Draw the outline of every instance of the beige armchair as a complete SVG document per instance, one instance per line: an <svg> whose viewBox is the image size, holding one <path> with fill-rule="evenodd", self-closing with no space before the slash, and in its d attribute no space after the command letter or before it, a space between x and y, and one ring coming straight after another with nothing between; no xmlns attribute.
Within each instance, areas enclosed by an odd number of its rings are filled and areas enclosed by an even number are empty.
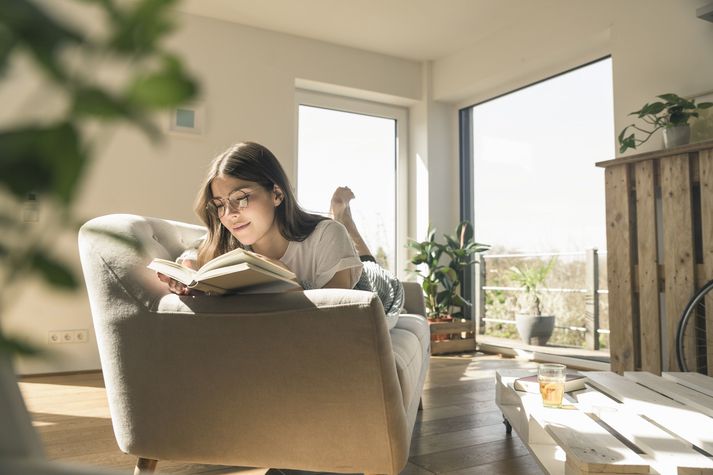
<svg viewBox="0 0 713 475"><path fill-rule="evenodd" d="M92 220L83 226L79 235L80 250L115 435L121 451L140 457L136 468L152 471L159 460L259 467L275 467L318 471L396 474L405 466L429 359L429 333L420 290L416 284L405 284L409 314L401 316L393 329L387 328L382 304L373 293L350 290L325 289L277 294L214 297L173 295L146 266L152 257L174 258L204 231L199 226L131 215L111 215ZM139 252L130 243L139 242L143 250Z"/></svg>

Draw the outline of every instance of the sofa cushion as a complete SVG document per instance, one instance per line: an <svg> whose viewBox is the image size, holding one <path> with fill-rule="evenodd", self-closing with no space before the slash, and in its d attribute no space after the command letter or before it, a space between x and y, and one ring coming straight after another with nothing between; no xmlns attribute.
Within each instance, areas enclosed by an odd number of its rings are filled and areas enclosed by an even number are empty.
<svg viewBox="0 0 713 475"><path fill-rule="evenodd" d="M404 408L408 409L414 396L415 389L419 381L419 377L423 362L423 353L422 346L417 336L409 330L394 328L390 332L396 368L403 399ZM416 397L420 397L419 393Z"/></svg>
<svg viewBox="0 0 713 475"><path fill-rule="evenodd" d="M414 334L420 341L422 351L424 355L430 355L430 331L428 321L423 316L414 314L401 314L395 326L395 328L406 330Z"/></svg>

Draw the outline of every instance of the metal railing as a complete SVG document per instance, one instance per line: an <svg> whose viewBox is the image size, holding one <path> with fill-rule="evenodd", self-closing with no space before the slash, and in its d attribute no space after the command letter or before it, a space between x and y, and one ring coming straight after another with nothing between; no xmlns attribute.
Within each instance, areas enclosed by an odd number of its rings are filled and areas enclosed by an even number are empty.
<svg viewBox="0 0 713 475"><path fill-rule="evenodd" d="M599 295L608 294L608 289L599 289L599 255L606 252L601 253L596 249L589 249L584 252L521 254L510 254L480 255L477 263L475 285L475 307L476 331L480 334L484 333L486 322L506 324L515 324L515 320L507 320L487 317L485 304L486 300L485 293L489 291L522 292L524 288L505 286L487 286L487 266L486 261L507 258L529 258L575 256L585 256L585 288L541 288L542 292L563 293L577 293L585 295L585 326L556 326L556 328L585 333L585 348L599 350L599 334L609 334L609 330L600 328L600 314Z"/></svg>

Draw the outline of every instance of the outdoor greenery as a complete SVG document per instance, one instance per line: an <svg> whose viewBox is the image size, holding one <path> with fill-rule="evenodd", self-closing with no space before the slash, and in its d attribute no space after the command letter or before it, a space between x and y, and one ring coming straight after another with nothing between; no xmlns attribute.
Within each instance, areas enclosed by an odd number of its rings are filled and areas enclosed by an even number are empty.
<svg viewBox="0 0 713 475"><path fill-rule="evenodd" d="M549 341L551 345L581 347L585 346L585 333L576 329L584 328L587 309L584 295L577 292L542 292L541 297L541 307L548 313L556 316L555 330ZM520 311L522 291L488 290L485 294L485 313L487 318L507 321L512 323L487 322L485 326L485 334L510 339L519 339L515 324L515 315ZM521 287L511 277L511 269L515 266L546 266L550 260L540 257L518 257L510 249L498 248L490 251L495 254L507 255L510 257L486 258L486 285L496 287ZM548 275L547 288L584 288L586 280L586 265L584 259L570 259L558 258ZM600 321L600 328L609 328L608 319L608 300L604 295L599 297ZM599 265L599 289L606 289L606 265ZM601 349L608 347L608 335L602 334L599 339ZM600 262L605 261L604 257L600 256Z"/></svg>
<svg viewBox="0 0 713 475"><path fill-rule="evenodd" d="M508 275L511 280L519 285L523 290L522 298L520 304L522 313L537 316L542 316L542 290L548 275L551 271L557 259L553 257L546 263L539 262L525 266L519 265L512 266Z"/></svg>
<svg viewBox="0 0 713 475"><path fill-rule="evenodd" d="M415 253L410 262L416 266L415 273L421 277L428 317L430 319L436 319L449 316L455 318L463 318L462 308L472 305L463 298L459 291L463 272L475 263L474 255L489 249L488 245L475 242L472 225L467 221L463 221L457 227L453 236L444 235L445 243L437 242L435 238L436 229L429 229L425 242L409 241L408 245Z"/></svg>
<svg viewBox="0 0 713 475"><path fill-rule="evenodd" d="M707 102L696 104L694 99L686 99L672 93L656 96L662 100L646 104L639 110L628 115L635 115L650 127L642 128L634 124L630 124L623 129L618 137L621 154L630 148L634 149L645 142L657 131L662 128L680 126L689 124L689 119L699 117L700 111L712 107L713 103ZM634 135L637 131L645 134L643 139L639 139ZM635 131L627 135L631 128Z"/></svg>
<svg viewBox="0 0 713 475"><path fill-rule="evenodd" d="M128 2L113 0L85 0L76 2L102 15L106 25L101 34L85 32L66 19L53 15L50 3L25 0L0 1L0 87L9 87L11 72L18 64L29 64L42 83L33 96L62 100L65 105L60 113L27 122L5 123L0 128L0 316L6 311L17 292L16 285L30 275L37 275L54 288L72 290L77 288L79 280L72 264L58 255L55 246L61 232L77 228L83 221L73 210L82 180L92 160L107 139L103 132L120 123L131 124L141 129L152 140L160 139L160 131L150 120L153 113L182 104L198 93L197 83L186 71L180 59L162 46L162 42L174 27L171 16L174 0L139 0ZM32 353L31 346L0 332L0 351ZM125 76L100 79L99 71L107 66L121 71Z"/></svg>

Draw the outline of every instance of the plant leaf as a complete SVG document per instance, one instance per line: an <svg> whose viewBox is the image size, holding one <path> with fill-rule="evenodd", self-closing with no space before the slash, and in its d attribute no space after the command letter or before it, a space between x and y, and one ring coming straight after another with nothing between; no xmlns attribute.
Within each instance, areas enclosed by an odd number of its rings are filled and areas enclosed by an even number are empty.
<svg viewBox="0 0 713 475"><path fill-rule="evenodd" d="M104 90L92 87L85 87L77 90L74 96L74 113L78 116L91 116L106 119L114 119L123 117L132 118L134 115L127 104L112 96Z"/></svg>
<svg viewBox="0 0 713 475"><path fill-rule="evenodd" d="M30 192L48 193L66 204L71 201L75 187L86 163L86 156L80 146L78 133L72 124L65 123L44 128L32 127L0 132L0 183L4 184L20 200L24 200Z"/></svg>
<svg viewBox="0 0 713 475"><path fill-rule="evenodd" d="M114 6L110 10L110 20L113 24L113 35L109 42L110 48L132 55L145 56L157 50L159 40L173 29L174 25L170 17L172 13L172 7L176 0L140 0L130 4L131 8L121 10Z"/></svg>
<svg viewBox="0 0 713 475"><path fill-rule="evenodd" d="M7 337L0 333L0 353L4 352L11 355L34 356L41 354L41 350L26 342L16 338L11 337Z"/></svg>
<svg viewBox="0 0 713 475"><path fill-rule="evenodd" d="M17 41L10 30L0 22L0 79L6 70L9 58L17 43Z"/></svg>
<svg viewBox="0 0 713 475"><path fill-rule="evenodd" d="M83 37L79 32L56 20L32 2L26 0L0 1L0 22L11 34L16 40L28 49L38 64L55 79L61 81L68 81L65 70L60 61L59 50L69 44L84 43Z"/></svg>
<svg viewBox="0 0 713 475"><path fill-rule="evenodd" d="M462 307L468 307L472 306L471 302L470 302L466 300L460 295L456 294L454 297L453 301L453 305L456 305Z"/></svg>
<svg viewBox="0 0 713 475"><path fill-rule="evenodd" d="M32 270L39 273L47 283L55 287L70 290L74 290L79 286L78 281L74 274L66 264L60 262L40 251L33 256L31 264Z"/></svg>
<svg viewBox="0 0 713 475"><path fill-rule="evenodd" d="M671 93L667 93L657 96L657 97L662 99L667 102L671 104L677 104L682 100L678 95Z"/></svg>
<svg viewBox="0 0 713 475"><path fill-rule="evenodd" d="M445 238L448 245L449 246L456 249L460 247L460 243L456 240L456 238L446 235L444 235Z"/></svg>
<svg viewBox="0 0 713 475"><path fill-rule="evenodd" d="M175 57L165 57L162 70L149 74L140 76L133 81L127 92L127 97L131 103L141 107L152 108L163 108L178 105L191 99L197 94L198 88L196 83L184 73L181 64Z"/></svg>
<svg viewBox="0 0 713 475"><path fill-rule="evenodd" d="M647 115L655 115L661 112L666 108L666 104L659 102L655 102L650 104L646 104L638 113L639 118L643 117Z"/></svg>

